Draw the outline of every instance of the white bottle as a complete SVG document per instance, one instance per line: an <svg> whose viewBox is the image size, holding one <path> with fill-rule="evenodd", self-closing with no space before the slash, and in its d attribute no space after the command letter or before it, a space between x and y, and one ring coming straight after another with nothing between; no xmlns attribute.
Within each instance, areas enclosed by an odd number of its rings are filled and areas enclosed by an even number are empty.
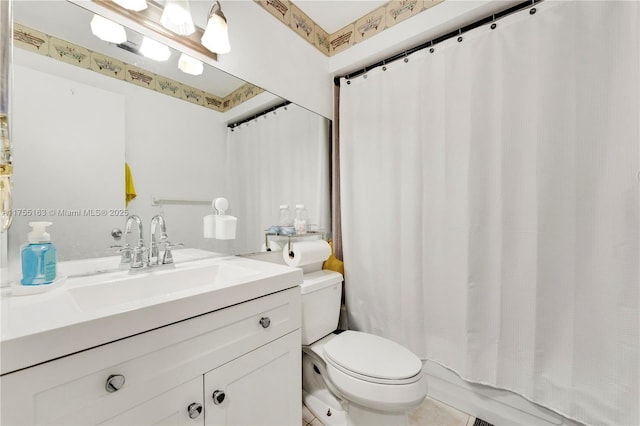
<svg viewBox="0 0 640 426"><path fill-rule="evenodd" d="M294 218L294 225L296 234L307 234L307 226L308 214L306 208L301 204L297 204L296 206Z"/></svg>
<svg viewBox="0 0 640 426"><path fill-rule="evenodd" d="M284 204L280 205L279 216L279 226L292 226L292 222L291 213L288 205Z"/></svg>

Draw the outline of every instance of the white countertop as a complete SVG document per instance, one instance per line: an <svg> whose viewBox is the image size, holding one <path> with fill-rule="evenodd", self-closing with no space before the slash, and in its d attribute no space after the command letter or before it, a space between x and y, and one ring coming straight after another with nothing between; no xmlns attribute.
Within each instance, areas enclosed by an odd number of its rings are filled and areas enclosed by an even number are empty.
<svg viewBox="0 0 640 426"><path fill-rule="evenodd" d="M302 269L234 256L219 255L216 257L178 262L174 270L152 270L133 275L124 270L68 278L61 286L40 294L18 296L12 294L12 289L6 287L1 293L0 374L4 374L196 316L302 284Z"/></svg>

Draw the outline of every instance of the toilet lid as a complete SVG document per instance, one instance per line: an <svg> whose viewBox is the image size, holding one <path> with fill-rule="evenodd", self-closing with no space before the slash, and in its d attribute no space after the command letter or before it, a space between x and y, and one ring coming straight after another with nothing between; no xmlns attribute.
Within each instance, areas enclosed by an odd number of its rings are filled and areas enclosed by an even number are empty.
<svg viewBox="0 0 640 426"><path fill-rule="evenodd" d="M326 360L344 372L356 376L362 376L365 380L390 382L395 381L400 381L404 382L408 379L415 377L419 378L422 366L420 359L406 348L388 339L366 333L354 331L345 331L328 342L324 347L324 355Z"/></svg>

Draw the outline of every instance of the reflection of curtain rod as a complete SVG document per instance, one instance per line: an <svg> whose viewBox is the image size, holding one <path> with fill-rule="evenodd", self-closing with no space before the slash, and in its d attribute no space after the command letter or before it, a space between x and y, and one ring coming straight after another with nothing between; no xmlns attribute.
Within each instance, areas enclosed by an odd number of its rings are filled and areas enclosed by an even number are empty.
<svg viewBox="0 0 640 426"><path fill-rule="evenodd" d="M277 110L279 108L284 107L290 104L292 102L288 101L279 104L247 118L240 121L228 124L227 127L233 130L236 127L240 126L240 125L255 119L259 117L267 114L270 112Z"/></svg>
<svg viewBox="0 0 640 426"><path fill-rule="evenodd" d="M152 205L154 206L171 204L172 205L211 205L212 200L193 200L177 199L173 199L153 196L152 199Z"/></svg>

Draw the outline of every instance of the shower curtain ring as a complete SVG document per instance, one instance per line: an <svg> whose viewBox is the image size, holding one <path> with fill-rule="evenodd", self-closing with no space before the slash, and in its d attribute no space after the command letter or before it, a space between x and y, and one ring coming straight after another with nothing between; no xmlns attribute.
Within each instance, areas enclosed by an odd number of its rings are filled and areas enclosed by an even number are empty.
<svg viewBox="0 0 640 426"><path fill-rule="evenodd" d="M407 51L405 51L404 54L404 62L406 63L410 62L409 61L407 54Z"/></svg>
<svg viewBox="0 0 640 426"><path fill-rule="evenodd" d="M458 42L462 42L463 41L463 37L461 35L462 32L460 27L459 29L459 37L457 39Z"/></svg>
<svg viewBox="0 0 640 426"><path fill-rule="evenodd" d="M497 23L495 21L495 15L496 14L492 15L492 23L490 27L492 30L496 28L497 27Z"/></svg>
<svg viewBox="0 0 640 426"><path fill-rule="evenodd" d="M367 71L366 66L364 69L363 78L366 79L367 77Z"/></svg>
<svg viewBox="0 0 640 426"><path fill-rule="evenodd" d="M386 63L386 62L384 59L383 62L382 70L385 71L387 70Z"/></svg>
<svg viewBox="0 0 640 426"><path fill-rule="evenodd" d="M429 50L430 53L434 53L435 51L435 50L433 46L433 40L431 40L430 45L431 46Z"/></svg>

